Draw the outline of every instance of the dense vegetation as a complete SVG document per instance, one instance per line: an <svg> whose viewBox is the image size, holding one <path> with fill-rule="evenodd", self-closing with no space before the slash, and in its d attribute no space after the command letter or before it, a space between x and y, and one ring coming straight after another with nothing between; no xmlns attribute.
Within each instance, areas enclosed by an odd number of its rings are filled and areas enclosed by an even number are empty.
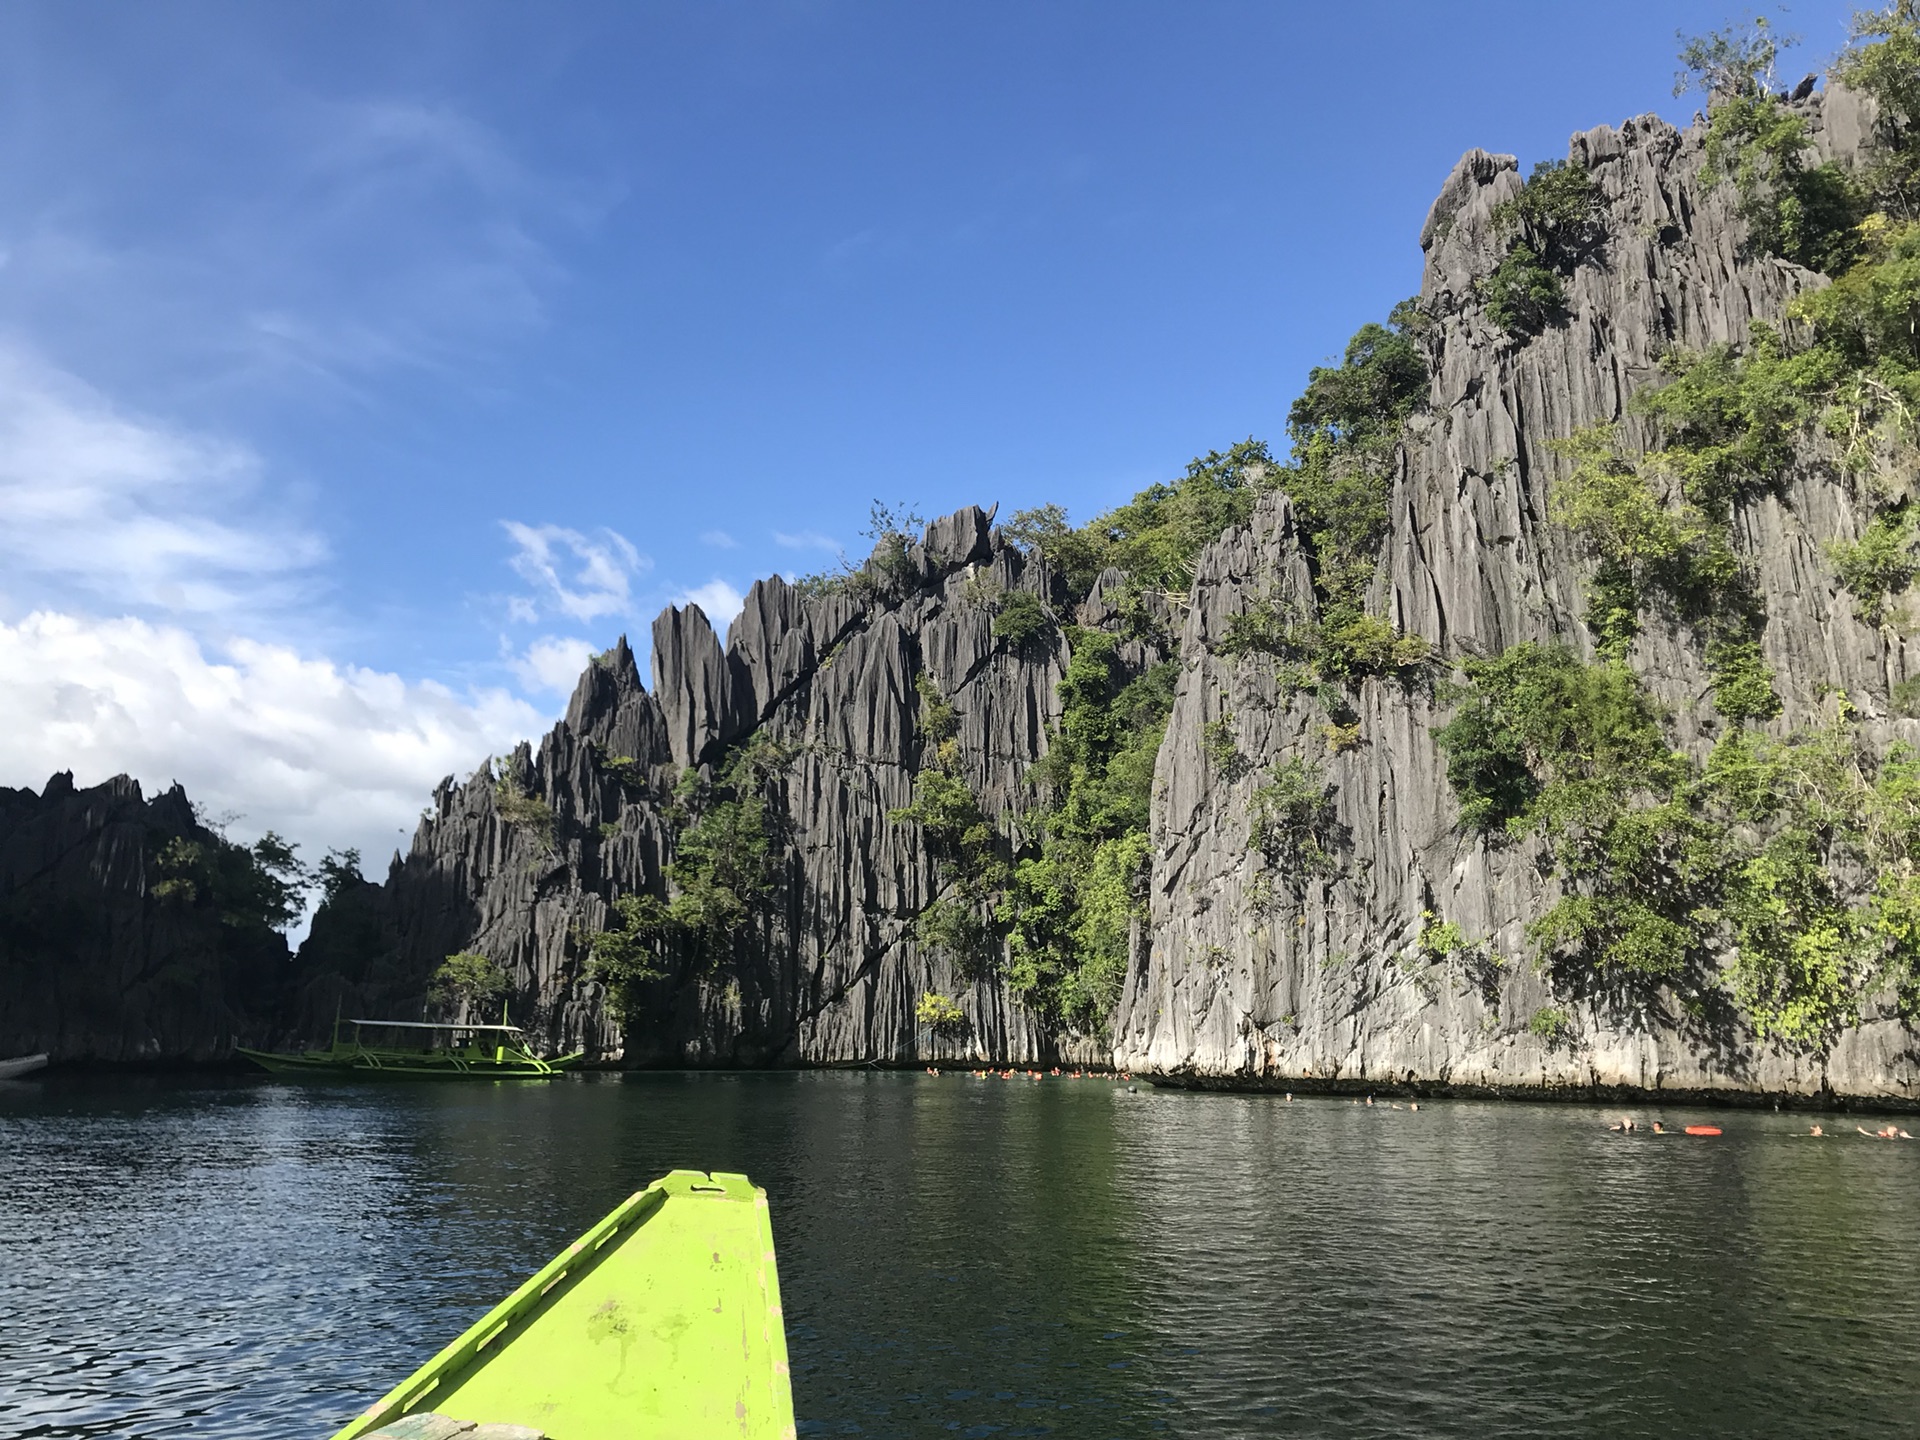
<svg viewBox="0 0 1920 1440"><path fill-rule="evenodd" d="M1567 649L1526 645L1462 665L1453 719L1438 732L1465 826L1490 838L1542 837L1565 894L1530 930L1538 954L1566 984L1617 988L1664 983L1704 1014L1726 987L1758 1032L1819 1049L1857 1018L1865 996L1890 990L1908 1015L1920 1013L1920 758L1903 745L1876 755L1846 698L1831 697L1827 722L1779 736L1759 728L1782 709L1760 647L1767 617L1732 533L1741 506L1783 486L1789 467L1819 456L1874 516L1858 540L1831 544L1828 557L1864 619L1877 625L1915 573L1911 477L1920 380L1920 212L1911 178L1920 170L1920 7L1905 1L1861 18L1834 75L1872 95L1881 116L1874 146L1859 171L1813 161L1803 120L1771 90L1778 40L1763 24L1694 41L1683 56L1709 95L1708 182L1734 186L1752 248L1829 272L1834 283L1801 296L1783 329L1755 323L1747 344L1669 356L1664 383L1633 401L1654 439L1636 454L1616 426L1580 431L1561 446L1569 468L1552 495L1553 516L1580 536L1598 562L1586 619L1598 659L1585 664ZM1700 637L1723 730L1704 764L1669 749L1664 721L1626 661L1644 615L1657 608Z"/></svg>
<svg viewBox="0 0 1920 1440"><path fill-rule="evenodd" d="M314 879L296 854L297 847L270 831L251 846L238 845L209 827L204 838L168 837L154 857L155 880L150 893L164 904L186 907L209 907L217 912L222 924L239 929L286 929L302 912Z"/></svg>
<svg viewBox="0 0 1920 1440"><path fill-rule="evenodd" d="M469 1009L483 1017L492 1005L505 999L509 989L508 979L502 967L487 956L474 952L462 951L446 957L430 979L428 997L430 1003L446 1007L456 1007L463 1015Z"/></svg>
<svg viewBox="0 0 1920 1440"><path fill-rule="evenodd" d="M1427 365L1418 343L1425 320L1409 301L1353 336L1339 365L1316 367L1289 414L1290 460L1283 466L1264 443L1251 439L1193 461L1178 481L1154 486L1076 530L1057 505L1020 513L1006 528L1010 537L1043 553L1078 597L1109 567L1122 578L1108 596L1123 618L1122 632L1069 628L1070 660L1060 691L1062 717L1046 757L1033 768L1034 805L1019 818L1030 839L1017 852L1002 910L1010 979L1016 992L1059 1022L1097 1032L1116 1003L1127 968L1129 929L1142 907L1154 763L1173 703L1175 663L1128 664L1129 637L1142 638L1163 654L1168 644L1154 602L1184 604L1200 550L1249 518L1262 495L1284 490L1293 504L1313 574L1312 609L1300 614L1278 597L1265 598L1236 620L1222 651L1270 658L1292 688L1313 688L1327 700L1336 730L1353 742L1344 688L1371 676L1412 677L1423 670L1428 646L1366 610L1365 595L1387 533L1392 461L1402 425L1427 396ZM1255 787L1252 847L1265 858L1269 876L1300 877L1325 865L1326 792L1302 761L1280 767ZM1229 719L1222 719L1214 748L1227 779L1241 774Z"/></svg>
<svg viewBox="0 0 1920 1440"><path fill-rule="evenodd" d="M1171 708L1175 667L1169 661L1130 676L1121 660L1119 639L1104 631L1075 631L1072 655L1060 692L1063 714L1048 753L1033 769L1038 805L1024 818L1037 837L1016 862L1011 900L1010 977L1017 992L1076 1028L1096 1029L1113 1007L1127 968L1129 924L1140 903L1134 891L1149 858L1147 832L1154 762Z"/></svg>
<svg viewBox="0 0 1920 1440"><path fill-rule="evenodd" d="M1879 128L1861 166L1819 162L1802 117L1772 89L1779 39L1763 25L1702 38L1683 57L1708 96L1707 181L1735 194L1751 248L1824 271L1781 326L1755 325L1744 343L1667 356L1661 381L1633 399L1630 421L1568 436L1550 514L1584 544L1595 565L1585 617L1595 659L1539 644L1466 660L1441 691L1454 713L1438 732L1464 828L1494 845L1537 838L1556 873L1562 898L1529 928L1533 948L1564 994L1603 990L1627 999L1664 985L1703 1017L1730 998L1763 1035L1824 1046L1879 988L1920 1009L1920 757L1900 748L1876 755L1843 697L1816 727L1770 733L1783 708L1762 649L1768 617L1736 539L1743 508L1784 488L1794 467L1823 454L1870 511L1863 533L1827 549L1834 572L1867 622L1886 621L1920 568L1920 508L1910 490L1920 397L1920 15L1903 1L1861 19L1833 74L1875 98ZM969 979L1000 970L1020 996L1060 1026L1098 1032L1116 1002L1145 888L1153 767L1175 694L1168 620L1188 598L1199 553L1277 490L1289 496L1311 575L1311 595L1260 594L1215 642L1220 653L1271 667L1283 694L1316 697L1331 754L1360 743L1354 688L1370 680L1426 685L1436 670L1425 642L1370 611L1400 436L1428 393L1424 314L1409 301L1355 334L1338 364L1315 368L1289 415L1286 460L1254 438L1193 460L1185 473L1076 528L1058 505L1013 515L1004 533L1046 560L1057 587L1045 594L973 576L963 598L989 613L995 643L1029 654L1066 642L1060 721L1024 804L997 822L965 782L953 702L921 679L915 794L891 819L919 827L935 864L936 890L915 920L915 938ZM680 783L665 893L620 896L613 928L592 935L593 965L622 1003L676 959L709 968L766 903L782 843L767 794L784 756L759 739ZM1479 289L1488 317L1519 340L1562 316L1568 278L1603 245L1598 188L1579 166L1548 161L1492 217L1504 250ZM1256 904L1296 900L1304 883L1333 869L1338 844L1324 780L1310 758L1296 755L1250 778L1248 843ZM1708 670L1719 738L1704 761L1674 751L1668 721L1628 663L1649 615L1676 622L1695 638ZM872 560L800 584L889 604L919 584L911 513L875 503ZM1249 776L1225 712L1202 736L1207 763L1226 782ZM1419 949L1503 963L1444 917L1428 916ZM537 829L551 820L504 776L496 800L508 822ZM965 1029L958 1003L928 991L915 1018L942 1034ZM1069 619L1097 585L1120 622L1087 629ZM1568 1012L1546 1006L1530 1026L1549 1045L1570 1040ZM1894 703L1920 714L1918 686Z"/></svg>
<svg viewBox="0 0 1920 1440"><path fill-rule="evenodd" d="M761 734L730 751L716 767L691 767L681 776L664 816L675 835L673 858L666 867L666 897L642 891L618 896L611 903L618 925L582 937L590 950L590 972L607 986L611 1006L620 1016L631 1013L642 986L669 974L668 961L677 959L698 971L709 971L725 959L732 939L746 929L774 888L775 865L783 847L778 817L767 800L771 780L792 758L772 739Z"/></svg>
<svg viewBox="0 0 1920 1440"><path fill-rule="evenodd" d="M1301 616L1283 597L1266 596L1233 620L1219 647L1226 654L1264 654L1279 660L1287 688L1338 687L1375 675L1399 675L1418 671L1426 657L1427 643L1418 636L1404 636L1365 608L1365 593L1388 530L1389 470L1400 429L1427 394L1427 365L1417 343L1425 322L1413 301L1397 305L1385 325L1366 324L1348 345L1342 366L1313 368L1305 393L1290 407L1289 426L1294 464L1275 478L1293 501L1314 575L1315 613Z"/></svg>
<svg viewBox="0 0 1920 1440"><path fill-rule="evenodd" d="M1519 195L1495 208L1492 219L1507 243L1506 253L1480 286L1488 316L1496 325L1520 335L1537 333L1565 313L1565 278L1596 252L1602 232L1597 220L1601 197L1584 168L1562 160L1549 160L1538 163Z"/></svg>
<svg viewBox="0 0 1920 1440"><path fill-rule="evenodd" d="M154 838L152 896L164 905L214 910L223 925L240 930L285 930L304 913L309 895L317 888L326 902L335 901L347 888L364 883L360 871L360 853L355 849L331 850L313 867L299 860L297 846L270 830L250 847L226 839L221 824L196 812L202 836Z"/></svg>

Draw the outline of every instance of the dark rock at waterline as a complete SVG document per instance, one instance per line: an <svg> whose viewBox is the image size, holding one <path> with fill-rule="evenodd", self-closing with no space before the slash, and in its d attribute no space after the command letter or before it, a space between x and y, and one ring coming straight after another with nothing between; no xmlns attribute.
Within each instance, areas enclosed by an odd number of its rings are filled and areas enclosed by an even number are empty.
<svg viewBox="0 0 1920 1440"><path fill-rule="evenodd" d="M271 1032L289 959L285 938L263 925L235 926L206 898L157 896L160 854L171 840L212 847L219 838L199 823L183 790L176 786L148 802L135 781L123 775L81 791L65 771L52 777L42 791L0 788L0 1056L47 1051L54 1062L144 1063L218 1060L237 1043L257 1044Z"/></svg>

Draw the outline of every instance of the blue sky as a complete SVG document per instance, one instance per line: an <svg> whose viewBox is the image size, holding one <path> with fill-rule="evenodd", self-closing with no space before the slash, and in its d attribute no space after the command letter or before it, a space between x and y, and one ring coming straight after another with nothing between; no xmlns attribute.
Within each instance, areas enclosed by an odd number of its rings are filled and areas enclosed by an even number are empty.
<svg viewBox="0 0 1920 1440"><path fill-rule="evenodd" d="M89 784L124 768L152 787L178 778L245 837L272 824L317 850L351 842L375 856L403 838L433 782L550 724L585 654L691 597L723 616L757 575L818 569L853 551L873 497L937 513L974 501L1010 510L1057 499L1081 520L1249 433L1276 440L1306 371L1419 284L1419 223L1451 164L1472 145L1534 161L1563 154L1570 132L1653 110L1684 124L1696 101L1671 97L1676 39L1744 13L1721 3L1520 4L490 4L100 4L61 0L0 10L0 608L0 783L39 786L59 766ZM1782 68L1789 83L1843 43L1848 5L1799 3L1775 19L1806 38Z"/></svg>

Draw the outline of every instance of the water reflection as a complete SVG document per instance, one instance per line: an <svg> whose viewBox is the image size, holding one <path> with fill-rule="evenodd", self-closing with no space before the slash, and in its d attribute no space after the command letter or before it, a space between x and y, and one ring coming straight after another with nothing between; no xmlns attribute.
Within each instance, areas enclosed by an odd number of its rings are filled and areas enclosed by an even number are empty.
<svg viewBox="0 0 1920 1440"><path fill-rule="evenodd" d="M549 1084L298 1087L263 1081L52 1079L0 1089L0 1436L322 1436L450 1337L627 1192L674 1165L745 1170L772 1193L803 1433L877 1435L1194 1435L1915 1434L1913 1335L1920 1332L1920 1145L1800 1138L1804 1119L1736 1114L1719 1142L1607 1134L1596 1111L1462 1102L1421 1108L1143 1091L1097 1083L874 1074L590 1076Z"/></svg>

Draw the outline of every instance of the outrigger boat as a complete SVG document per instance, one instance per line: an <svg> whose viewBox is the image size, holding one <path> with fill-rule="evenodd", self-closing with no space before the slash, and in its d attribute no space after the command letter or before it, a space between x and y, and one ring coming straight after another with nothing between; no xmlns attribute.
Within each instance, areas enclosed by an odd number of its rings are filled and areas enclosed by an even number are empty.
<svg viewBox="0 0 1920 1440"><path fill-rule="evenodd" d="M263 1052L236 1046L238 1053L275 1074L329 1077L402 1078L539 1078L558 1075L584 1059L584 1051L548 1060L533 1054L523 1030L508 1024L446 1024L406 1021L353 1019L336 1020L331 1048L304 1052ZM362 1031L392 1030L423 1038L423 1045L368 1044ZM352 1038L342 1043L340 1025L353 1026Z"/></svg>
<svg viewBox="0 0 1920 1440"><path fill-rule="evenodd" d="M636 1440L640 1437L792 1440L796 1429L767 1195L742 1175L675 1170L627 1199L434 1358L343 1428L332 1440Z"/></svg>

